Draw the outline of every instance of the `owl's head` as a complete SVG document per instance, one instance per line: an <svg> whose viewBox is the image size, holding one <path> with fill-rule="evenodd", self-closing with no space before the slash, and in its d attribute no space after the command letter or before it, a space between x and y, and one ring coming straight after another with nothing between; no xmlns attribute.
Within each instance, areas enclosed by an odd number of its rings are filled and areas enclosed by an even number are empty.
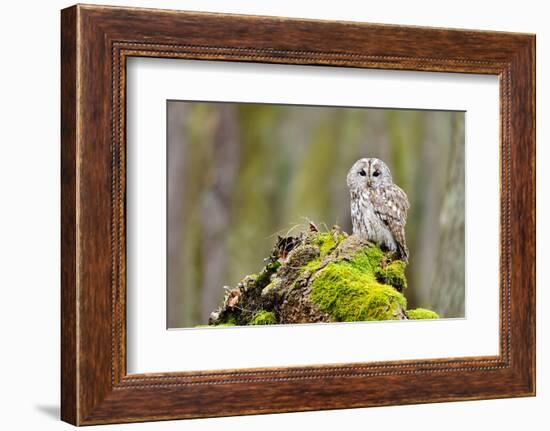
<svg viewBox="0 0 550 431"><path fill-rule="evenodd" d="M349 171L347 177L347 184L351 192L354 191L362 190L366 188L375 188L392 183L392 178L390 170L384 162L379 159L373 158L362 158L355 162L351 169Z"/></svg>

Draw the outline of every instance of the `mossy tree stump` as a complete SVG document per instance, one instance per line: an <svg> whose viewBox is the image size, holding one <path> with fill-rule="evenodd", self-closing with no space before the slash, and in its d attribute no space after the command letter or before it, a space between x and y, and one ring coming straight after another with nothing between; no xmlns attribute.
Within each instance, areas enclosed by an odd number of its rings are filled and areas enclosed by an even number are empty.
<svg viewBox="0 0 550 431"><path fill-rule="evenodd" d="M392 254L384 252L376 245L356 236L350 236L336 227L328 232L319 232L313 224L310 229L297 236L279 237L270 256L266 259L264 268L257 274L248 275L234 288L226 288L226 293L222 306L210 314L209 325L250 325L372 321L418 319L431 319L439 317L435 312L423 309L407 310L407 303L404 292L407 287L404 263L400 260L394 260Z"/></svg>

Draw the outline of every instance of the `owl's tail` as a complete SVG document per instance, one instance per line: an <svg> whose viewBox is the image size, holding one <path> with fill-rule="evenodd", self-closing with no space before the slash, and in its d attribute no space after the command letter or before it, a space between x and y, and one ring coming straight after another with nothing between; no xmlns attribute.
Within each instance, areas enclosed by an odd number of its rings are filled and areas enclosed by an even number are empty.
<svg viewBox="0 0 550 431"><path fill-rule="evenodd" d="M398 251L400 259L406 264L408 264L409 252L408 248L407 248L406 244L397 244Z"/></svg>

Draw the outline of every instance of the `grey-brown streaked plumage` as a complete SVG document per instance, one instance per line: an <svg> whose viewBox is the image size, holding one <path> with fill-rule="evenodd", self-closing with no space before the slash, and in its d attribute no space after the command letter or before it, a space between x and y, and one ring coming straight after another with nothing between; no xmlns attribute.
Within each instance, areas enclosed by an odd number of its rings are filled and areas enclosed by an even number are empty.
<svg viewBox="0 0 550 431"><path fill-rule="evenodd" d="M402 189L393 183L391 172L384 162L375 158L364 158L357 161L347 174L347 184L349 188L351 197L351 213L353 234L363 237L379 245L384 249L397 253L400 259L407 263L409 252L406 244L405 231L406 218L409 204L406 194Z"/></svg>

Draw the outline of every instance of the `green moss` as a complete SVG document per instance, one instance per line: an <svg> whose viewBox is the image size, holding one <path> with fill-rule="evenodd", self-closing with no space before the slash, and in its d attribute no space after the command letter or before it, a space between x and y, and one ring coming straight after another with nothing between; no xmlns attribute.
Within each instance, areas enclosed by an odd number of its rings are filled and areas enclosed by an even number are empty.
<svg viewBox="0 0 550 431"><path fill-rule="evenodd" d="M415 320L434 319L438 319L439 315L435 312L427 309L422 308L419 308L415 309L406 311L406 314L409 319Z"/></svg>
<svg viewBox="0 0 550 431"><path fill-rule="evenodd" d="M264 300L270 301L274 301L273 297L274 298L278 297L281 291L282 280L275 276L269 284L261 290L261 295Z"/></svg>
<svg viewBox="0 0 550 431"><path fill-rule="evenodd" d="M401 292L407 288L407 281L405 275L405 268L406 266L404 262L398 260L389 264L384 267L377 268L375 273L378 280L384 284L388 284L396 288Z"/></svg>
<svg viewBox="0 0 550 431"><path fill-rule="evenodd" d="M311 299L321 310L327 313L337 321L348 321L393 320L406 305L406 300L404 296L391 286L379 282L375 275L384 254L378 247L370 247L360 251L348 261L344 260L330 263L317 274L312 284Z"/></svg>
<svg viewBox="0 0 550 431"><path fill-rule="evenodd" d="M259 310L254 316L248 324L251 325L263 325L276 324L277 320L274 312L272 312L264 310Z"/></svg>
<svg viewBox="0 0 550 431"><path fill-rule="evenodd" d="M313 243L319 246L320 253L320 257L322 258L327 255L345 238L342 233L328 232L318 233L315 237Z"/></svg>
<svg viewBox="0 0 550 431"><path fill-rule="evenodd" d="M257 275L255 275L255 287L262 289L270 283L271 275L274 274L281 265L280 261L274 260L276 261L269 262L261 272Z"/></svg>
<svg viewBox="0 0 550 431"><path fill-rule="evenodd" d="M198 325L194 327L196 328L206 328L225 327L230 327L237 326L236 323L218 323L220 324L210 325Z"/></svg>
<svg viewBox="0 0 550 431"><path fill-rule="evenodd" d="M231 315L228 315L223 321L211 326L237 326L237 322L235 316Z"/></svg>
<svg viewBox="0 0 550 431"><path fill-rule="evenodd" d="M309 270L310 271L313 273L314 272L318 269L322 261L321 262L321 258L317 258L309 262L303 267L303 271Z"/></svg>
<svg viewBox="0 0 550 431"><path fill-rule="evenodd" d="M271 262L269 262L266 267L269 272L274 272L281 266L281 262L277 260Z"/></svg>
<svg viewBox="0 0 550 431"><path fill-rule="evenodd" d="M269 292L277 288L280 284L280 279L275 277L267 286L265 286L262 292L262 294Z"/></svg>
<svg viewBox="0 0 550 431"><path fill-rule="evenodd" d="M372 247L364 248L353 256L349 262L353 267L359 271L370 274L374 277L375 271L380 268L380 264L383 258L384 258L384 254L381 249L377 246Z"/></svg>

